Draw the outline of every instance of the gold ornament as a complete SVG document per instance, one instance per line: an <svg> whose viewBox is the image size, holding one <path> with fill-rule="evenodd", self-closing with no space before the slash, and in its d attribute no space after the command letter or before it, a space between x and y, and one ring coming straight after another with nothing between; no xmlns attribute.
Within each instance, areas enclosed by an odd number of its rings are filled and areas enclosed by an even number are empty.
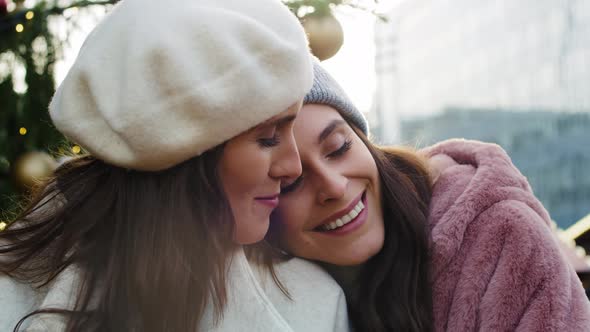
<svg viewBox="0 0 590 332"><path fill-rule="evenodd" d="M32 188L46 178L52 175L57 166L57 163L51 156L44 152L29 152L20 156L13 165L13 174L16 184L23 190Z"/></svg>
<svg viewBox="0 0 590 332"><path fill-rule="evenodd" d="M341 47L343 43L343 31L341 26L337 19L332 14L318 16L312 15L304 18L302 24L308 36L310 47L313 54L321 61L328 59L335 55Z"/></svg>
<svg viewBox="0 0 590 332"><path fill-rule="evenodd" d="M4 222L0 222L0 232L6 229L7 225L8 224Z"/></svg>

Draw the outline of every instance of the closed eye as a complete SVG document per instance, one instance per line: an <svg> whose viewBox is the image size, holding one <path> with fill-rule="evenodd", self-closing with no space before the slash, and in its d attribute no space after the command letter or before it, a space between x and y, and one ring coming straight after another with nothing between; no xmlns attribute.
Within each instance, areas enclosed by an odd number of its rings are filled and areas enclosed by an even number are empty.
<svg viewBox="0 0 590 332"><path fill-rule="evenodd" d="M268 138L259 138L257 141L261 147L268 147L268 148L276 146L280 144L280 138L276 132L272 137Z"/></svg>
<svg viewBox="0 0 590 332"><path fill-rule="evenodd" d="M340 148L334 151L327 155L328 158L335 158L339 157L343 155L348 151L349 151L352 145L352 141L351 139L347 139Z"/></svg>
<svg viewBox="0 0 590 332"><path fill-rule="evenodd" d="M292 192L299 187L302 182L303 178L303 176L299 176L294 182L286 186L281 188L280 195L284 195L289 193Z"/></svg>

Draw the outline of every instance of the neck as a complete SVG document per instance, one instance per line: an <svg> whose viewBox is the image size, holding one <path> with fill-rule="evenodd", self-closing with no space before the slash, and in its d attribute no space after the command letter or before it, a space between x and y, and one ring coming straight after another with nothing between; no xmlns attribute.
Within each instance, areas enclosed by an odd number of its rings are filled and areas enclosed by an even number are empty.
<svg viewBox="0 0 590 332"><path fill-rule="evenodd" d="M362 269L363 265L347 266L340 266L329 264L324 263L321 264L324 268L336 281L341 287L343 289L346 296L348 300L356 298L358 287L358 283L356 282L359 276Z"/></svg>

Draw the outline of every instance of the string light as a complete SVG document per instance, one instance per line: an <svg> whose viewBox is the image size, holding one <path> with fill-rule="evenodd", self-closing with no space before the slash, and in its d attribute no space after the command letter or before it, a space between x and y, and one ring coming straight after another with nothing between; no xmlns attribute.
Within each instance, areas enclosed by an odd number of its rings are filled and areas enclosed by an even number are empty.
<svg viewBox="0 0 590 332"><path fill-rule="evenodd" d="M78 154L82 151L81 150L80 146L76 145L74 145L71 149L73 153Z"/></svg>
<svg viewBox="0 0 590 332"><path fill-rule="evenodd" d="M0 222L0 231L4 231L6 229L7 225L5 222Z"/></svg>
<svg viewBox="0 0 590 332"><path fill-rule="evenodd" d="M34 12L32 11L28 11L25 16L27 20L30 20L34 18Z"/></svg>
<svg viewBox="0 0 590 332"><path fill-rule="evenodd" d="M21 127L19 130L20 135L24 135L23 136L27 134L27 129L25 127Z"/></svg>
<svg viewBox="0 0 590 332"><path fill-rule="evenodd" d="M21 24L17 24L15 28L16 32L20 33L21 32L24 30L24 26Z"/></svg>

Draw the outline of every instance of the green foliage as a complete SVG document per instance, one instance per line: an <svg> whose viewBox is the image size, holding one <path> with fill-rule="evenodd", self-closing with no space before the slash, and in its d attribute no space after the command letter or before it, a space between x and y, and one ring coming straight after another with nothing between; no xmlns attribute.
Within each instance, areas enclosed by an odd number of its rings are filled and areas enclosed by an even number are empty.
<svg viewBox="0 0 590 332"><path fill-rule="evenodd" d="M55 63L60 59L64 44L48 26L50 16L61 15L67 8L111 4L117 1L75 1L64 7L52 5L47 1L40 1L32 8L14 12L0 18L0 211L6 212L14 207L14 199L20 194L12 178L12 167L19 156L30 151L56 151L59 146L63 146L66 139L52 126L48 112L48 105L55 90L54 69ZM20 134L21 128L26 128L26 134ZM16 28L20 24L23 30L19 33Z"/></svg>
<svg viewBox="0 0 590 332"><path fill-rule="evenodd" d="M60 44L51 33L47 26L47 13L44 2L29 11L34 14L32 19L25 19L26 12L16 13L4 25L13 28L2 32L0 39L0 101L0 163L0 209L6 210L10 201L7 196L17 194L15 185L11 180L11 166L18 156L28 151L48 149L62 140L62 136L51 126L47 110L47 106L54 91L53 67L57 59L57 54ZM24 72L25 91L15 91L14 76L17 71ZM17 32L15 28L16 24L22 24L23 32ZM20 128L26 128L27 133L22 136L19 132Z"/></svg>
<svg viewBox="0 0 590 332"><path fill-rule="evenodd" d="M308 16L322 16L329 15L336 6L346 6L370 12L382 20L386 20L386 17L378 13L374 9L370 8L378 4L379 0L282 0L298 18L302 19Z"/></svg>

